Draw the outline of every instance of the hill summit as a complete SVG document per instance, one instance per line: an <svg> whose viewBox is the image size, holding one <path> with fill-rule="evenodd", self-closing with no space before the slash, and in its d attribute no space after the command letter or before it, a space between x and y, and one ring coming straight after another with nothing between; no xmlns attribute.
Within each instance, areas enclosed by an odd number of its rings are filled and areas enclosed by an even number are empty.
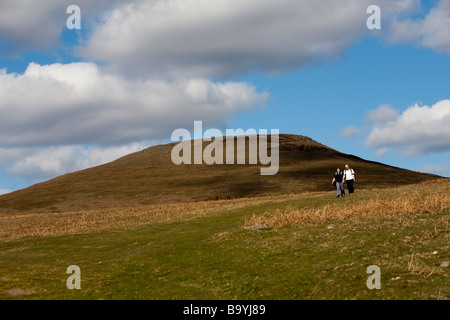
<svg viewBox="0 0 450 320"><path fill-rule="evenodd" d="M0 197L0 213L12 213L28 211L39 212L57 212L119 207L127 207L154 204L165 204L197 201L298 193L313 191L332 191L331 180L337 167L343 168L347 163L354 169L357 176L356 190L386 187L415 183L441 177L416 172L362 159L356 156L342 153L304 136L287 134L279 134L279 169L276 175L260 175L261 164L185 164L175 165L171 159L171 152L176 143L154 146L103 165L63 175L50 180ZM203 149L211 142L202 141ZM268 153L270 143L268 138Z"/></svg>

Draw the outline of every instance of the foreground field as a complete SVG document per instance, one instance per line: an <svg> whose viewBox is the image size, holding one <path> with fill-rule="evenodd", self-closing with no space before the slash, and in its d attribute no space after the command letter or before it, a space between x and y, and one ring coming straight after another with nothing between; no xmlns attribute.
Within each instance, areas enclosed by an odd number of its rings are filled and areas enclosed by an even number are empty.
<svg viewBox="0 0 450 320"><path fill-rule="evenodd" d="M335 199L332 192L202 202L174 205L43 214L13 214L0 216L0 299L450 299L450 230L450 181L443 180L388 189L360 191L343 199ZM81 290L68 290L66 268L75 264L81 268ZM369 275L365 272L370 265L378 265L381 271L381 289L369 290L365 284Z"/></svg>

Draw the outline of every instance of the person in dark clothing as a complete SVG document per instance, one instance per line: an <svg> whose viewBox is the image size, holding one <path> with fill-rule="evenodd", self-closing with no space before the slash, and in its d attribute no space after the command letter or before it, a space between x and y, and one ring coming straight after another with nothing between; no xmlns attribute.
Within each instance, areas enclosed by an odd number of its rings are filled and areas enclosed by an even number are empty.
<svg viewBox="0 0 450 320"><path fill-rule="evenodd" d="M344 197L345 195L343 180L343 178L344 174L340 171L340 168L337 168L336 172L334 174L333 181L332 179L332 184L336 186L336 198L339 198L340 196Z"/></svg>

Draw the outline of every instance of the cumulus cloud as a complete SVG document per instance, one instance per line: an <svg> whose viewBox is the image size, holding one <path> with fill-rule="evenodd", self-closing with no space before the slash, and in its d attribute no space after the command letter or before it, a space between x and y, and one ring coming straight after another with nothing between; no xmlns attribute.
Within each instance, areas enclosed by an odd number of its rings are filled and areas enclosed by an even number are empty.
<svg viewBox="0 0 450 320"><path fill-rule="evenodd" d="M412 42L424 47L430 48L440 53L450 54L450 34L448 31L450 28L450 2L446 0L441 0L422 18L414 19L408 18L401 20L396 20L391 23L389 29L389 40L394 43L408 43Z"/></svg>
<svg viewBox="0 0 450 320"><path fill-rule="evenodd" d="M450 150L450 100L442 100L430 107L416 105L410 107L395 118L389 117L390 120L385 122L375 122L365 142L368 146L376 149L393 147L402 151L405 156L417 156L435 152L441 152Z"/></svg>
<svg viewBox="0 0 450 320"><path fill-rule="evenodd" d="M380 158L385 156L387 153L388 151L389 153L389 148L385 147L381 147L381 148L376 149L374 153L376 157L380 157Z"/></svg>
<svg viewBox="0 0 450 320"><path fill-rule="evenodd" d="M342 129L341 128L340 134L341 136L346 138L351 137L356 135L361 134L362 130L362 129L354 127L354 126L351 125L346 127Z"/></svg>
<svg viewBox="0 0 450 320"><path fill-rule="evenodd" d="M140 80L127 78L105 72L94 63L81 63L42 65L31 63L23 74L12 74L0 69L0 111L3 116L0 119L0 166L6 166L5 174L22 177L25 181L38 182L64 173L82 169L111 161L119 157L159 142L166 142L172 131L177 128L192 128L194 120L203 120L205 125L219 127L226 125L226 118L253 107L262 106L269 97L267 92L258 93L254 87L246 83L234 82L214 82L202 78L166 81L160 80Z"/></svg>
<svg viewBox="0 0 450 320"><path fill-rule="evenodd" d="M449 173L450 171L450 166L440 165L424 165L417 169L417 171L427 173L431 173L440 175L444 175Z"/></svg>
<svg viewBox="0 0 450 320"><path fill-rule="evenodd" d="M21 150L22 156L17 160L7 169L5 173L11 175L20 177L28 181L36 182L54 177L69 172L80 170L110 162L128 154L139 151L150 145L154 145L157 141L149 141L145 142L136 142L125 145L108 147L100 146L67 145L65 146L52 146L41 148L25 148Z"/></svg>
<svg viewBox="0 0 450 320"><path fill-rule="evenodd" d="M336 58L343 54L347 48L363 36L372 34L366 29L367 7L374 4L382 6L383 22L394 20L399 15L415 7L420 0L346 0L342 1L328 0L284 0L280 1L258 0L237 1L229 0L215 0L213 5L207 0L100 0L96 1L78 0L76 4L81 8L83 36L89 35L87 41L79 39L83 44L78 52L85 58L103 62L116 71L134 75L158 77L162 76L213 77L242 74L252 70L267 72L281 72L304 66L313 62ZM3 0L0 5L0 49L8 48L12 51L19 52L26 50L50 50L61 46L60 37L66 27L67 7L75 3L71 0Z"/></svg>
<svg viewBox="0 0 450 320"><path fill-rule="evenodd" d="M366 117L370 122L375 123L382 123L390 121L392 121L398 118L399 114L398 112L389 105L379 105L375 110L369 111L366 115Z"/></svg>
<svg viewBox="0 0 450 320"><path fill-rule="evenodd" d="M48 50L57 47L61 33L66 27L66 22L69 16L66 12L67 7L75 3L71 0L41 0L37 1L23 0L2 0L0 4L0 39L7 43L9 53L19 53L24 50ZM126 1L112 0L98 0L94 1L86 0L77 0L76 3L81 9L83 25L85 27L95 20L102 16L107 10L111 10L119 3L123 3Z"/></svg>
<svg viewBox="0 0 450 320"><path fill-rule="evenodd" d="M12 192L11 190L7 189L0 189L0 195L6 194Z"/></svg>
<svg viewBox="0 0 450 320"><path fill-rule="evenodd" d="M114 70L129 74L144 76L155 74L169 76L219 77L246 73L252 70L274 73L300 68L313 62L336 58L343 54L348 46L369 32L366 27L366 10L369 5L380 4L386 17L404 10L415 4L415 0L394 1L390 0L347 0L343 1L325 0L284 0L280 1L264 0L235 1L231 0L215 0L213 6L210 1L200 0L180 0L164 1L145 0L125 4L108 13L103 21L97 25L86 43L79 51L82 56L97 61L103 61Z"/></svg>
<svg viewBox="0 0 450 320"><path fill-rule="evenodd" d="M224 119L255 106L262 105L268 97L268 93L258 93L254 87L246 83L230 82L223 83L202 79L176 80L172 81L150 80L144 81L125 78L105 73L93 63L56 64L43 66L31 63L24 74L10 74L0 71L0 109L2 116L0 120L0 147L37 146L79 144L122 144L144 139L166 137L176 128L192 126L194 120L203 120L206 125L224 125Z"/></svg>

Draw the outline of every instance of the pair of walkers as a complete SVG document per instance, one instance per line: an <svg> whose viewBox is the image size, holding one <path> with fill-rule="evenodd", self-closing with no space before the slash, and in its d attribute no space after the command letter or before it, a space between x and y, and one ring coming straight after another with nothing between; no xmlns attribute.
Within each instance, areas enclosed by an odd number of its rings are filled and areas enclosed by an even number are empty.
<svg viewBox="0 0 450 320"><path fill-rule="evenodd" d="M347 183L347 186L349 194L355 193L354 192L354 182L356 181L355 176L354 170L350 168L348 164L345 165L345 169L342 173L338 167L337 170L334 175L334 177L332 181L332 184L336 186L337 193L336 194L336 198L339 198L340 196L345 197L344 182Z"/></svg>

